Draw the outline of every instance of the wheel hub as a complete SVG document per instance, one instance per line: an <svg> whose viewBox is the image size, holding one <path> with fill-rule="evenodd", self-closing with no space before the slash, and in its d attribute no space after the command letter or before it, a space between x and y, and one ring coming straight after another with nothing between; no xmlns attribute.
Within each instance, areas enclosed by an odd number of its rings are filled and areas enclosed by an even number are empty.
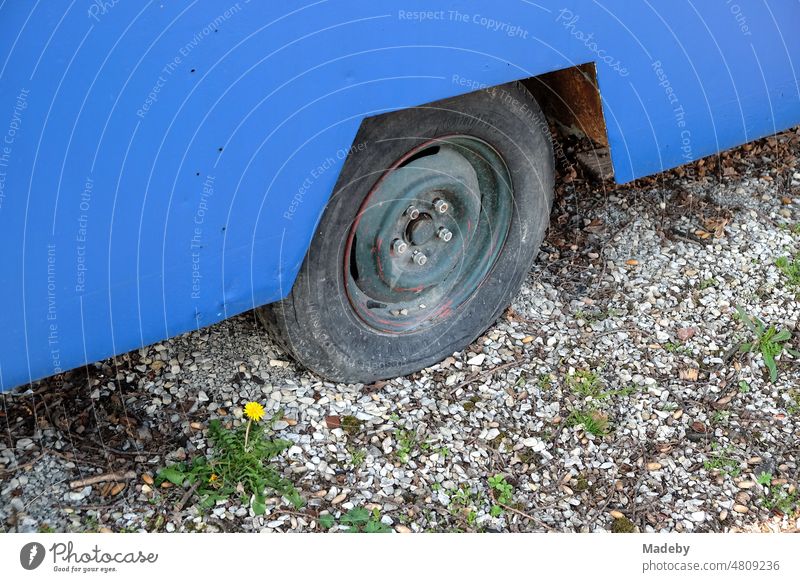
<svg viewBox="0 0 800 582"><path fill-rule="evenodd" d="M406 229L406 236L411 244L417 246L425 245L434 237L436 229L434 222L431 216L427 214L422 214L417 219L410 222Z"/></svg>
<svg viewBox="0 0 800 582"><path fill-rule="evenodd" d="M502 247L511 219L511 189L508 171L498 153L483 141L468 136L455 136L426 144L409 153L384 175L367 197L359 217L351 230L345 261L345 273L350 301L364 322L385 332L408 332L450 313L472 295L485 277Z"/></svg>

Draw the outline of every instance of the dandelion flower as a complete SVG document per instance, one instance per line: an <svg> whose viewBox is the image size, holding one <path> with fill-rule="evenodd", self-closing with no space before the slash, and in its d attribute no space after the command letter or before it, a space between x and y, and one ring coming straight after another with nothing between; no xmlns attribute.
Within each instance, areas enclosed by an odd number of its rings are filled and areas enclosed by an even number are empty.
<svg viewBox="0 0 800 582"><path fill-rule="evenodd" d="M248 402L244 408L244 413L247 418L251 420L256 422L260 421L263 417L265 413L264 407L260 404L256 402Z"/></svg>
<svg viewBox="0 0 800 582"><path fill-rule="evenodd" d="M218 480L218 476L216 474L212 474L209 479L209 482L214 482Z"/></svg>

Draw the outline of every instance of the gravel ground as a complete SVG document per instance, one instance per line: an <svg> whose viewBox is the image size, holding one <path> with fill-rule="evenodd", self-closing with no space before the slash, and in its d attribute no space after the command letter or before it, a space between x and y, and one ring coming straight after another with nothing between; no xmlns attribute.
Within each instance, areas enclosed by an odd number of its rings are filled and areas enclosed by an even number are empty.
<svg viewBox="0 0 800 582"><path fill-rule="evenodd" d="M800 172L800 130L793 130L679 170L624 186L593 183L572 166L562 167L551 231L521 293L503 317L468 349L420 373L367 386L330 384L298 366L267 338L251 313L3 396L0 414L0 530L13 531L320 531L320 513L338 517L355 507L367 508L395 531L797 531L800 526L798 471L800 446L800 363L785 352L778 357L778 380L771 382L761 355L736 349L754 338L734 308L797 335L800 290L775 265L776 258L800 252ZM298 511L284 499L268 498L265 516L257 516L237 496L206 511L180 487L162 488L150 479L163 466L205 453L209 447L207 428L213 418L236 427L248 400L263 402L269 414L282 411L273 433L294 444L273 463L296 486L307 503ZM500 492L488 480L501 474L512 491L499 516L490 510ZM119 471L118 485L102 483L71 489L71 481Z"/></svg>

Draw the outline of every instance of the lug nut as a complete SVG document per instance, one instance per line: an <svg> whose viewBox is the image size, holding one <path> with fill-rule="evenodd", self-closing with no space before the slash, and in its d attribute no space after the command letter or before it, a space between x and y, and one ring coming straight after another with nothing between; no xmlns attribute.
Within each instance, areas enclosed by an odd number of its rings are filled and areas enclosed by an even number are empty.
<svg viewBox="0 0 800 582"><path fill-rule="evenodd" d="M414 220L418 218L420 214L419 210L414 206L413 205L408 207L406 211L406 214L410 219Z"/></svg>
<svg viewBox="0 0 800 582"><path fill-rule="evenodd" d="M449 208L449 204L445 200L441 199L435 199L433 205L437 212L442 213L446 213Z"/></svg>
<svg viewBox="0 0 800 582"><path fill-rule="evenodd" d="M408 246L406 242L400 239L395 239L392 244L392 249L395 254L400 255L404 254L408 250Z"/></svg>
<svg viewBox="0 0 800 582"><path fill-rule="evenodd" d="M437 234L440 239L445 242L449 242L452 238L452 232L448 230L448 229L444 227L440 227Z"/></svg>
<svg viewBox="0 0 800 582"><path fill-rule="evenodd" d="M420 266L424 266L427 262L427 258L425 254L417 250L415 250L413 254L413 259L416 264Z"/></svg>

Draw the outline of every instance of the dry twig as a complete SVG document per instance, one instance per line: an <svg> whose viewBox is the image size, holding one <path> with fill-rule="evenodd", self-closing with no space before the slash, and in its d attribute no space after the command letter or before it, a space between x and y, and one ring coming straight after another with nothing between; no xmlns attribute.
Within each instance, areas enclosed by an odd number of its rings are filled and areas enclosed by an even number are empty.
<svg viewBox="0 0 800 582"><path fill-rule="evenodd" d="M71 489L80 489L87 486L105 482L116 481L116 482L134 479L136 476L136 472L131 470L123 473L122 472L108 473L73 481L69 485Z"/></svg>

